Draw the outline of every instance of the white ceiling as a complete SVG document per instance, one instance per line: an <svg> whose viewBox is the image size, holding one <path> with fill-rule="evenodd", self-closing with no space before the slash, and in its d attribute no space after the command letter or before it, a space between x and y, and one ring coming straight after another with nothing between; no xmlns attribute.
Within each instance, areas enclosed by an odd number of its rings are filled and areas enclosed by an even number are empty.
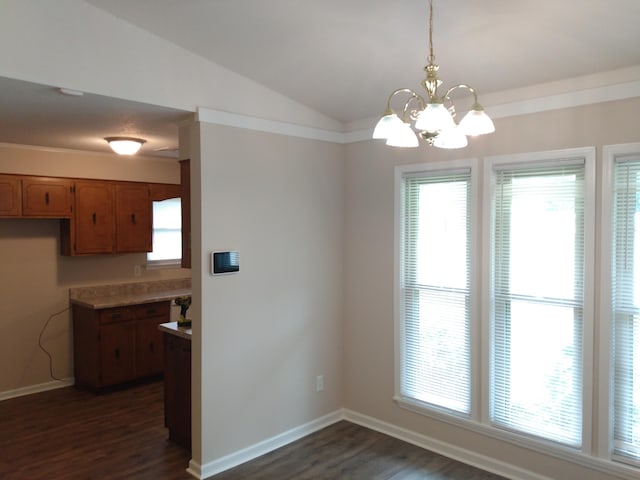
<svg viewBox="0 0 640 480"><path fill-rule="evenodd" d="M95 6L264 85L345 124L381 114L390 91L400 87L419 88L428 51L428 0L85 0ZM640 0L539 0L535 1L493 0L434 0L434 48L444 86L467 82L482 95L532 85L640 65ZM158 138L146 150L175 146L178 131L173 126L173 137L160 130L157 124L169 125L185 112L93 96L84 97L85 109L77 112L83 116L80 122L55 121L60 128L42 133L40 127L59 117L68 117L76 112L67 100L66 110L60 107L60 96L35 104L32 97L39 95L41 100L51 93L33 86L19 87L4 79L0 88L17 88L16 98L0 97L0 123L10 125L8 132L0 133L0 141L34 144L35 140L54 143L79 141L78 148L92 149L82 137L89 134L105 136L105 124L113 135L130 127L148 139L147 128L154 128ZM32 106L21 114L4 119L8 100L13 113L21 110L20 101ZM81 127L92 123L95 133ZM155 125L144 125L145 118Z"/></svg>

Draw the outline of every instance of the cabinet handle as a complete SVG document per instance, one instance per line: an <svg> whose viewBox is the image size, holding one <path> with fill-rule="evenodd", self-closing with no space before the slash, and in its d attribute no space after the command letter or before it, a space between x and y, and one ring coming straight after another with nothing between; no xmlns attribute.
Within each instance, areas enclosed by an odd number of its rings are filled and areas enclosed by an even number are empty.
<svg viewBox="0 0 640 480"><path fill-rule="evenodd" d="M154 343L150 343L149 346L151 352L154 353L155 349L154 351Z"/></svg>
<svg viewBox="0 0 640 480"><path fill-rule="evenodd" d="M115 355L116 359L119 359L120 357L120 353L119 348L116 348L115 351Z"/></svg>
<svg viewBox="0 0 640 480"><path fill-rule="evenodd" d="M49 192L45 192L45 201L46 205L49 205L50 201L49 194Z"/></svg>
<svg viewBox="0 0 640 480"><path fill-rule="evenodd" d="M131 223L134 224L136 223L135 213L132 213L131 216Z"/></svg>
<svg viewBox="0 0 640 480"><path fill-rule="evenodd" d="M111 315L111 319L117 319L122 317L122 313L120 312L116 313L112 313Z"/></svg>
<svg viewBox="0 0 640 480"><path fill-rule="evenodd" d="M92 221L95 226L96 223L96 215L95 211L92 215Z"/></svg>

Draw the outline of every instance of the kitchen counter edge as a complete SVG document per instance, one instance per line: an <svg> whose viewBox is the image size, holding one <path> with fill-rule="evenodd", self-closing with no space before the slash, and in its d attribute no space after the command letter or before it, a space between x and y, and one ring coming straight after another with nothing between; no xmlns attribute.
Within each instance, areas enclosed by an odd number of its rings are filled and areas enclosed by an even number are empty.
<svg viewBox="0 0 640 480"><path fill-rule="evenodd" d="M192 336L192 328L179 327L176 322L168 322L170 323L165 323L158 325L158 329L163 332L169 334L186 339L190 341Z"/></svg>
<svg viewBox="0 0 640 480"><path fill-rule="evenodd" d="M94 309L100 309L141 304L150 303L169 300L170 301L178 297L191 295L191 289L174 289L172 290L139 293L127 295L101 296L86 298L70 298L70 303L75 304Z"/></svg>

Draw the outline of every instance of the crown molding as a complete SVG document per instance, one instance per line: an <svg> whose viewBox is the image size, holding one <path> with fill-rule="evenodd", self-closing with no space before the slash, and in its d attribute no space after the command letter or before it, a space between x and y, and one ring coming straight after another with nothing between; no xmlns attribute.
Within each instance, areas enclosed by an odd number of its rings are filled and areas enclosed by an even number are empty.
<svg viewBox="0 0 640 480"><path fill-rule="evenodd" d="M542 95L526 99L494 104L490 101L486 109L490 116L495 119L575 107L592 104L640 97L640 79L616 84L599 86L549 95ZM233 113L204 108L198 108L196 115L196 121L301 138L324 141L340 144L347 144L370 140L378 117L356 123L360 125L369 124L369 127L357 129L347 132L338 132L284 122L259 118Z"/></svg>

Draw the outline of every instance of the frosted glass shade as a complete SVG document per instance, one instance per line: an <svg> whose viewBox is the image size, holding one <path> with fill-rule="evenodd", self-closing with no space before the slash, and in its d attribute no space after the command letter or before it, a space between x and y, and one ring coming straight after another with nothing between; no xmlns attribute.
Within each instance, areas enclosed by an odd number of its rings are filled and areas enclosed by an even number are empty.
<svg viewBox="0 0 640 480"><path fill-rule="evenodd" d="M108 143L112 150L116 153L120 155L132 155L138 152L145 140L137 138L127 137L108 137L104 139L108 142Z"/></svg>
<svg viewBox="0 0 640 480"><path fill-rule="evenodd" d="M476 136L491 133L495 131L495 126L490 118L481 107L471 109L465 116L464 116L459 125L465 135Z"/></svg>
<svg viewBox="0 0 640 480"><path fill-rule="evenodd" d="M409 148L418 147L419 143L418 139L411 127L410 124L402 122L401 126L393 131L392 135L388 138L386 144L390 146L399 147L407 147Z"/></svg>
<svg viewBox="0 0 640 480"><path fill-rule="evenodd" d="M458 126L440 131L440 133L434 138L433 145L439 148L449 149L465 148L468 144L467 138Z"/></svg>
<svg viewBox="0 0 640 480"><path fill-rule="evenodd" d="M382 117L378 122L374 130L372 138L377 139L387 139L391 136L394 131L402 128L403 123L398 116L394 113L390 113Z"/></svg>
<svg viewBox="0 0 640 480"><path fill-rule="evenodd" d="M447 108L441 103L428 103L425 108L418 116L415 126L417 130L431 132L435 132L455 127L455 124L453 118Z"/></svg>

